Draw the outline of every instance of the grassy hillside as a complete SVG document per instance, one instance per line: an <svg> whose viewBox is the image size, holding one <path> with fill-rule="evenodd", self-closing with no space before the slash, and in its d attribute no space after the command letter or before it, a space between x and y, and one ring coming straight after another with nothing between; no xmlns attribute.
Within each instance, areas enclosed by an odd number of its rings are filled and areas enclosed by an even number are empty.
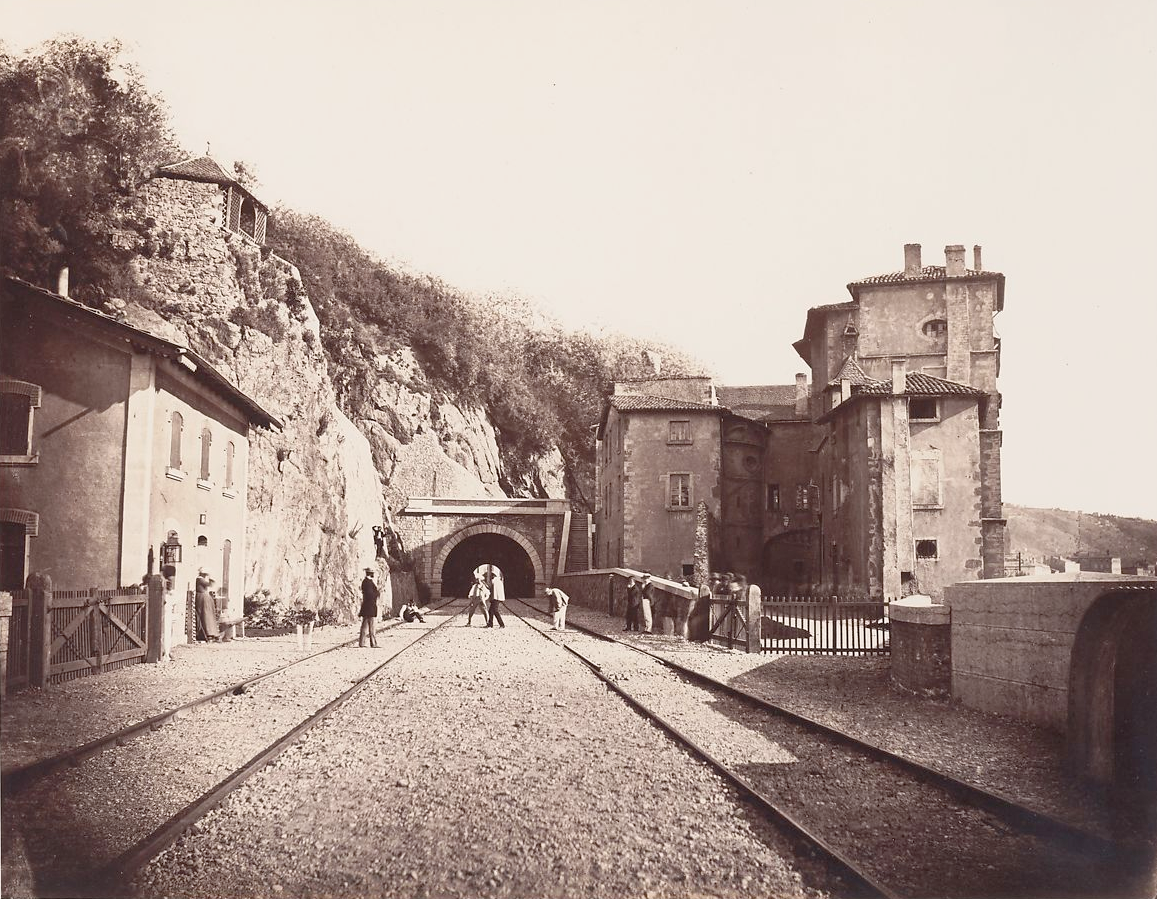
<svg viewBox="0 0 1157 899"><path fill-rule="evenodd" d="M1008 523L1008 553L1020 552L1037 559L1053 556L1070 557L1077 552L1090 554L1120 557L1125 565L1132 562L1157 560L1157 521L1055 509L1029 508L1006 503L1004 508Z"/></svg>

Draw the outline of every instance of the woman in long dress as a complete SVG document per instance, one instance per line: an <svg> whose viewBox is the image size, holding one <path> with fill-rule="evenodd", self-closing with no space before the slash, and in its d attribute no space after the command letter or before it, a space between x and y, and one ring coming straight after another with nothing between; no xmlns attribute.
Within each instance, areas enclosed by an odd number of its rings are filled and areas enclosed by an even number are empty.
<svg viewBox="0 0 1157 899"><path fill-rule="evenodd" d="M219 629L214 599L211 592L212 585L216 582L208 574L203 566L199 569L195 584L195 607L199 637L211 642L219 641Z"/></svg>

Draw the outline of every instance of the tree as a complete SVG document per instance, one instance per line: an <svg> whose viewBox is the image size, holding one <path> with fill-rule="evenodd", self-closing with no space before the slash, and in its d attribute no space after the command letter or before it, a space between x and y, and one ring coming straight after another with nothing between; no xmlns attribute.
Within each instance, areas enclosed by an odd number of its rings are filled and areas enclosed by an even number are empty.
<svg viewBox="0 0 1157 899"><path fill-rule="evenodd" d="M0 223L0 267L36 283L48 284L62 264L71 268L78 295L95 299L117 283L129 252L115 244L112 236L135 210L137 187L157 166L178 153L161 99L147 91L137 70L123 58L119 43L99 44L79 37L52 40L22 57L0 50Z"/></svg>

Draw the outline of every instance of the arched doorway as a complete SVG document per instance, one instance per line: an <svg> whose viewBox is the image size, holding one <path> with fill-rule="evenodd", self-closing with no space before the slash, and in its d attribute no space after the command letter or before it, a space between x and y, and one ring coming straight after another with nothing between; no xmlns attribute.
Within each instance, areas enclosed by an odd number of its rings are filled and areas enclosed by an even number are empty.
<svg viewBox="0 0 1157 899"><path fill-rule="evenodd" d="M1139 828L1151 835L1157 834L1157 635L1157 593L1146 591L1114 591L1098 598L1085 613L1075 639L1071 659L1069 701L1069 752L1076 771L1107 790L1120 819L1118 825L1134 832Z"/></svg>
<svg viewBox="0 0 1157 899"><path fill-rule="evenodd" d="M440 572L443 597L465 597L473 580L473 572L481 565L490 564L500 569L504 575L506 596L531 598L535 591L535 565L524 547L510 536L494 532L483 532L467 536L451 548L442 563Z"/></svg>

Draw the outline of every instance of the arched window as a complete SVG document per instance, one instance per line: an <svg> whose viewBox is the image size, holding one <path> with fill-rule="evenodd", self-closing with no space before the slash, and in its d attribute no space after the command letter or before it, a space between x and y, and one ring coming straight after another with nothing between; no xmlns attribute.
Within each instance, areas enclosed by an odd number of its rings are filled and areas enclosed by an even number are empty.
<svg viewBox="0 0 1157 899"><path fill-rule="evenodd" d="M183 417L180 412L174 411L171 417L171 438L169 468L176 470L180 470L182 465L181 448L183 425Z"/></svg>
<svg viewBox="0 0 1157 899"><path fill-rule="evenodd" d="M925 336L932 337L940 337L946 334L948 325L946 321L942 319L931 319L923 324L922 329Z"/></svg>
<svg viewBox="0 0 1157 899"><path fill-rule="evenodd" d="M226 447L225 481L224 488L230 491L234 486L234 468L235 446L231 440Z"/></svg>
<svg viewBox="0 0 1157 899"><path fill-rule="evenodd" d="M200 478L203 482L210 480L210 451L212 439L209 428L206 425L201 432L201 455Z"/></svg>

